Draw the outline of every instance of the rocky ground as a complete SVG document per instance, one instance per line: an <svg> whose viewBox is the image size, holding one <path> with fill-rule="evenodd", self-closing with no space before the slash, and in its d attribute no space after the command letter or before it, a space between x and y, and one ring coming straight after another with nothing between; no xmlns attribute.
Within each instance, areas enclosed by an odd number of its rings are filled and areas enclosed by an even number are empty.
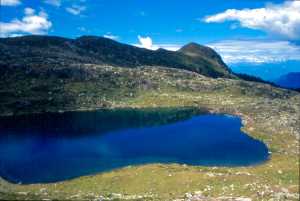
<svg viewBox="0 0 300 201"><path fill-rule="evenodd" d="M20 70L13 74L6 74L0 81L0 107L1 115L17 115L47 111L58 112L77 110L93 110L99 108L121 108L126 107L139 108L162 107L181 107L190 106L204 108L213 113L226 113L241 116L244 125L243 130L250 135L261 140L268 145L271 153L271 159L265 163L254 166L233 168L225 167L200 167L172 164L167 165L155 164L125 168L91 176L81 177L73 180L49 184L19 185L0 180L0 199L10 199L77 200L236 200L299 200L299 175L300 93L277 88L264 84L224 78L213 79L189 71L157 67L143 67L133 69L94 65L81 65L66 69L48 72L41 72L34 69L28 72ZM65 76L64 71L71 72L71 76Z"/></svg>

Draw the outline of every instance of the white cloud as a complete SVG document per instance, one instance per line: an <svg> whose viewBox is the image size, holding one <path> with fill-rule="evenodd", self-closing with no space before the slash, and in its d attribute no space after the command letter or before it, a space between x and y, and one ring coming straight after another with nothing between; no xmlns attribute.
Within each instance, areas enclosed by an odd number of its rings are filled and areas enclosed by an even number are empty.
<svg viewBox="0 0 300 201"><path fill-rule="evenodd" d="M165 50L175 51L181 48L181 45L175 44L153 44L152 39L149 37L143 37L139 35L138 38L140 43L138 44L131 44L137 47L144 48L152 50L156 50L160 48L167 49Z"/></svg>
<svg viewBox="0 0 300 201"><path fill-rule="evenodd" d="M44 3L54 6L59 7L61 6L61 0L44 0Z"/></svg>
<svg viewBox="0 0 300 201"><path fill-rule="evenodd" d="M153 48L152 45L152 39L149 37L143 37L139 35L138 36L138 37L141 47L148 49L152 49Z"/></svg>
<svg viewBox="0 0 300 201"><path fill-rule="evenodd" d="M68 7L67 6L66 11L74 15L77 15L82 14L80 13L86 10L86 7L84 6L73 4L75 5L70 6L72 7Z"/></svg>
<svg viewBox="0 0 300 201"><path fill-rule="evenodd" d="M120 37L110 34L104 34L103 37L114 40L116 40Z"/></svg>
<svg viewBox="0 0 300 201"><path fill-rule="evenodd" d="M25 15L33 15L35 12L35 10L31 8L27 7L29 8L25 8L24 11Z"/></svg>
<svg viewBox="0 0 300 201"><path fill-rule="evenodd" d="M21 1L19 0L0 0L0 5L3 6L16 6L21 4Z"/></svg>
<svg viewBox="0 0 300 201"><path fill-rule="evenodd" d="M25 8L24 10L25 16L21 19L23 20L15 19L9 22L0 22L0 28L1 26L0 32L0 36L3 37L13 36L23 34L46 34L48 30L52 25L52 24L48 19L48 17L46 13L42 11L37 14L36 14L34 9L30 8Z"/></svg>
<svg viewBox="0 0 300 201"><path fill-rule="evenodd" d="M226 63L245 63L243 62L252 63L265 63L280 62L290 60L300 60L300 47L288 41L268 41L234 40L224 40L226 41L215 42L217 43L206 44L216 50L222 57Z"/></svg>
<svg viewBox="0 0 300 201"><path fill-rule="evenodd" d="M242 27L250 28L251 29L262 30L269 33L289 39L295 40L300 39L300 1L287 1L281 4L267 4L265 8L249 9L244 9L240 10L234 9L229 9L224 12L209 16L205 17L204 21L208 23L230 21L238 21Z"/></svg>
<svg viewBox="0 0 300 201"><path fill-rule="evenodd" d="M153 50L156 50L160 48L172 51L176 51L180 49L182 46L183 45L173 44L156 44L152 46Z"/></svg>

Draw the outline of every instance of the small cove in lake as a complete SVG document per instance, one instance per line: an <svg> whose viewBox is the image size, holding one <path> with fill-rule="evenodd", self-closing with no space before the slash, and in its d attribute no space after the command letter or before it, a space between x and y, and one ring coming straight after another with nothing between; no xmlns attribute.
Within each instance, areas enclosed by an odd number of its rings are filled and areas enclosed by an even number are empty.
<svg viewBox="0 0 300 201"><path fill-rule="evenodd" d="M22 116L6 117L0 117L0 176L11 182L28 184L33 183L44 183L61 181L86 175L94 174L131 165L137 165L153 163L175 163L191 165L218 166L245 166L258 164L267 160L269 156L267 147L263 142L256 140L244 133L240 129L242 125L239 116L204 114L190 108L184 109L150 109L140 110L136 109L102 110L90 112L75 112L38 114Z"/></svg>

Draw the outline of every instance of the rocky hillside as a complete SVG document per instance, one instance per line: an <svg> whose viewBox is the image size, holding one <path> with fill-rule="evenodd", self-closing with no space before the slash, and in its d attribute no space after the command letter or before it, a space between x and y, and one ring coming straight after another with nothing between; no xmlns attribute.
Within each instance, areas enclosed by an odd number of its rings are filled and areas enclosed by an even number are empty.
<svg viewBox="0 0 300 201"><path fill-rule="evenodd" d="M269 85L243 81L230 71L219 56L213 49L193 43L189 44L174 52L161 49L153 51L119 43L109 39L99 37L85 36L75 39L71 39L49 36L26 36L22 37L0 39L0 111L2 115L50 111L107 108L126 105L132 100L147 96L151 91L158 93L182 92L186 93L197 92L203 94L210 94L214 100L216 96L231 95L241 98L259 99L263 97L269 99L285 100L298 95L298 93L277 89ZM212 79L221 75L222 79ZM196 82L199 77L203 82ZM167 104L171 105L172 100Z"/></svg>
<svg viewBox="0 0 300 201"><path fill-rule="evenodd" d="M184 69L199 73L211 77L235 77L230 71L217 53L213 50L207 47L201 46L197 44L190 44L175 52L162 49L155 51L145 49L119 43L115 41L106 38L93 36L83 36L76 39L69 39L60 37L46 36L23 36L25 37L7 38L0 38L0 72L12 68L25 68L29 71L36 67L35 70L44 71L68 67L74 64L97 64L131 68L143 66L160 66Z"/></svg>
<svg viewBox="0 0 300 201"><path fill-rule="evenodd" d="M72 110L94 110L100 108L179 108L188 106L207 109L211 112L239 115L242 119L244 125L243 130L251 136L264 141L273 155L267 163L251 167L231 168L213 168L171 164L164 165L160 164L137 166L133 166L110 172L52 184L20 185L8 183L0 179L0 200L130 200L151 200L155 201L168 200L218 200L229 201L242 199L255 201L266 200L299 200L299 172L300 96L297 92L273 87L271 85L234 79L221 78L217 79L210 78L193 72L173 68L146 66L138 68L129 68L86 64L73 67L71 73L55 70L51 73L39 74L21 69L5 76L5 79L0 79L0 115L6 115L43 112L60 112Z"/></svg>

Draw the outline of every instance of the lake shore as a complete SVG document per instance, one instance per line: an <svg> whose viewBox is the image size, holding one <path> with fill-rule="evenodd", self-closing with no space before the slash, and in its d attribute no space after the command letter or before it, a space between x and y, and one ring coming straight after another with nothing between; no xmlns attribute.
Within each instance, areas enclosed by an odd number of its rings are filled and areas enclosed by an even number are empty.
<svg viewBox="0 0 300 201"><path fill-rule="evenodd" d="M268 85L227 79L213 79L183 71L175 72L165 68L137 70L119 69L114 69L121 78L130 76L150 80L155 89L137 90L131 97L129 87L131 80L127 78L116 81L123 82L122 89L118 88L118 84L111 85L111 90L107 93L104 106L102 102L97 105L97 98L103 98L103 91L98 91L99 83L84 81L80 82L68 81L64 84L66 89L72 91L77 99L76 105L66 107L62 105L53 107L49 107L49 111L93 109L98 108L119 108L130 107L134 108L177 107L191 106L206 109L212 113L223 113L241 116L244 125L243 130L251 136L263 141L272 153L271 159L267 162L258 166L237 168L216 168L198 167L172 164L168 165L156 164L134 167L128 167L106 173L83 177L68 181L50 184L20 185L11 184L4 181L0 182L0 199L22 200L26 198L37 199L50 199L89 200L102 198L120 200L188 200L190 196L198 197L200 191L202 196L214 198L219 197L251 198L253 200L281 200L297 200L299 195L299 138L300 124L299 120L300 108L300 97L299 93L272 87ZM45 109L40 107L23 110L25 113L38 112ZM79 94L86 92L86 84L92 93ZM114 97L114 91L119 95ZM9 113L10 109L4 109Z"/></svg>
<svg viewBox="0 0 300 201"><path fill-rule="evenodd" d="M0 196L5 199L22 199L27 198L68 199L75 200L101 198L109 199L134 200L144 199L145 200L170 200L178 198L185 200L192 196L196 197L203 196L208 199L222 197L224 195L234 198L245 197L254 200L259 200L263 198L279 198L292 200L296 200L299 194L298 189L299 168L298 153L299 144L296 136L288 133L280 132L264 134L265 132L259 129L251 117L238 113L232 114L242 116L244 124L243 130L250 135L264 141L268 146L272 154L270 161L257 166L241 168L221 168L197 167L173 164L167 165L157 164L132 167L128 167L113 171L92 176L88 176L68 181L50 184L20 185L15 185L2 181L1 186L2 192ZM165 194L165 192L174 192L171 194ZM168 185L168 191L164 188Z"/></svg>

